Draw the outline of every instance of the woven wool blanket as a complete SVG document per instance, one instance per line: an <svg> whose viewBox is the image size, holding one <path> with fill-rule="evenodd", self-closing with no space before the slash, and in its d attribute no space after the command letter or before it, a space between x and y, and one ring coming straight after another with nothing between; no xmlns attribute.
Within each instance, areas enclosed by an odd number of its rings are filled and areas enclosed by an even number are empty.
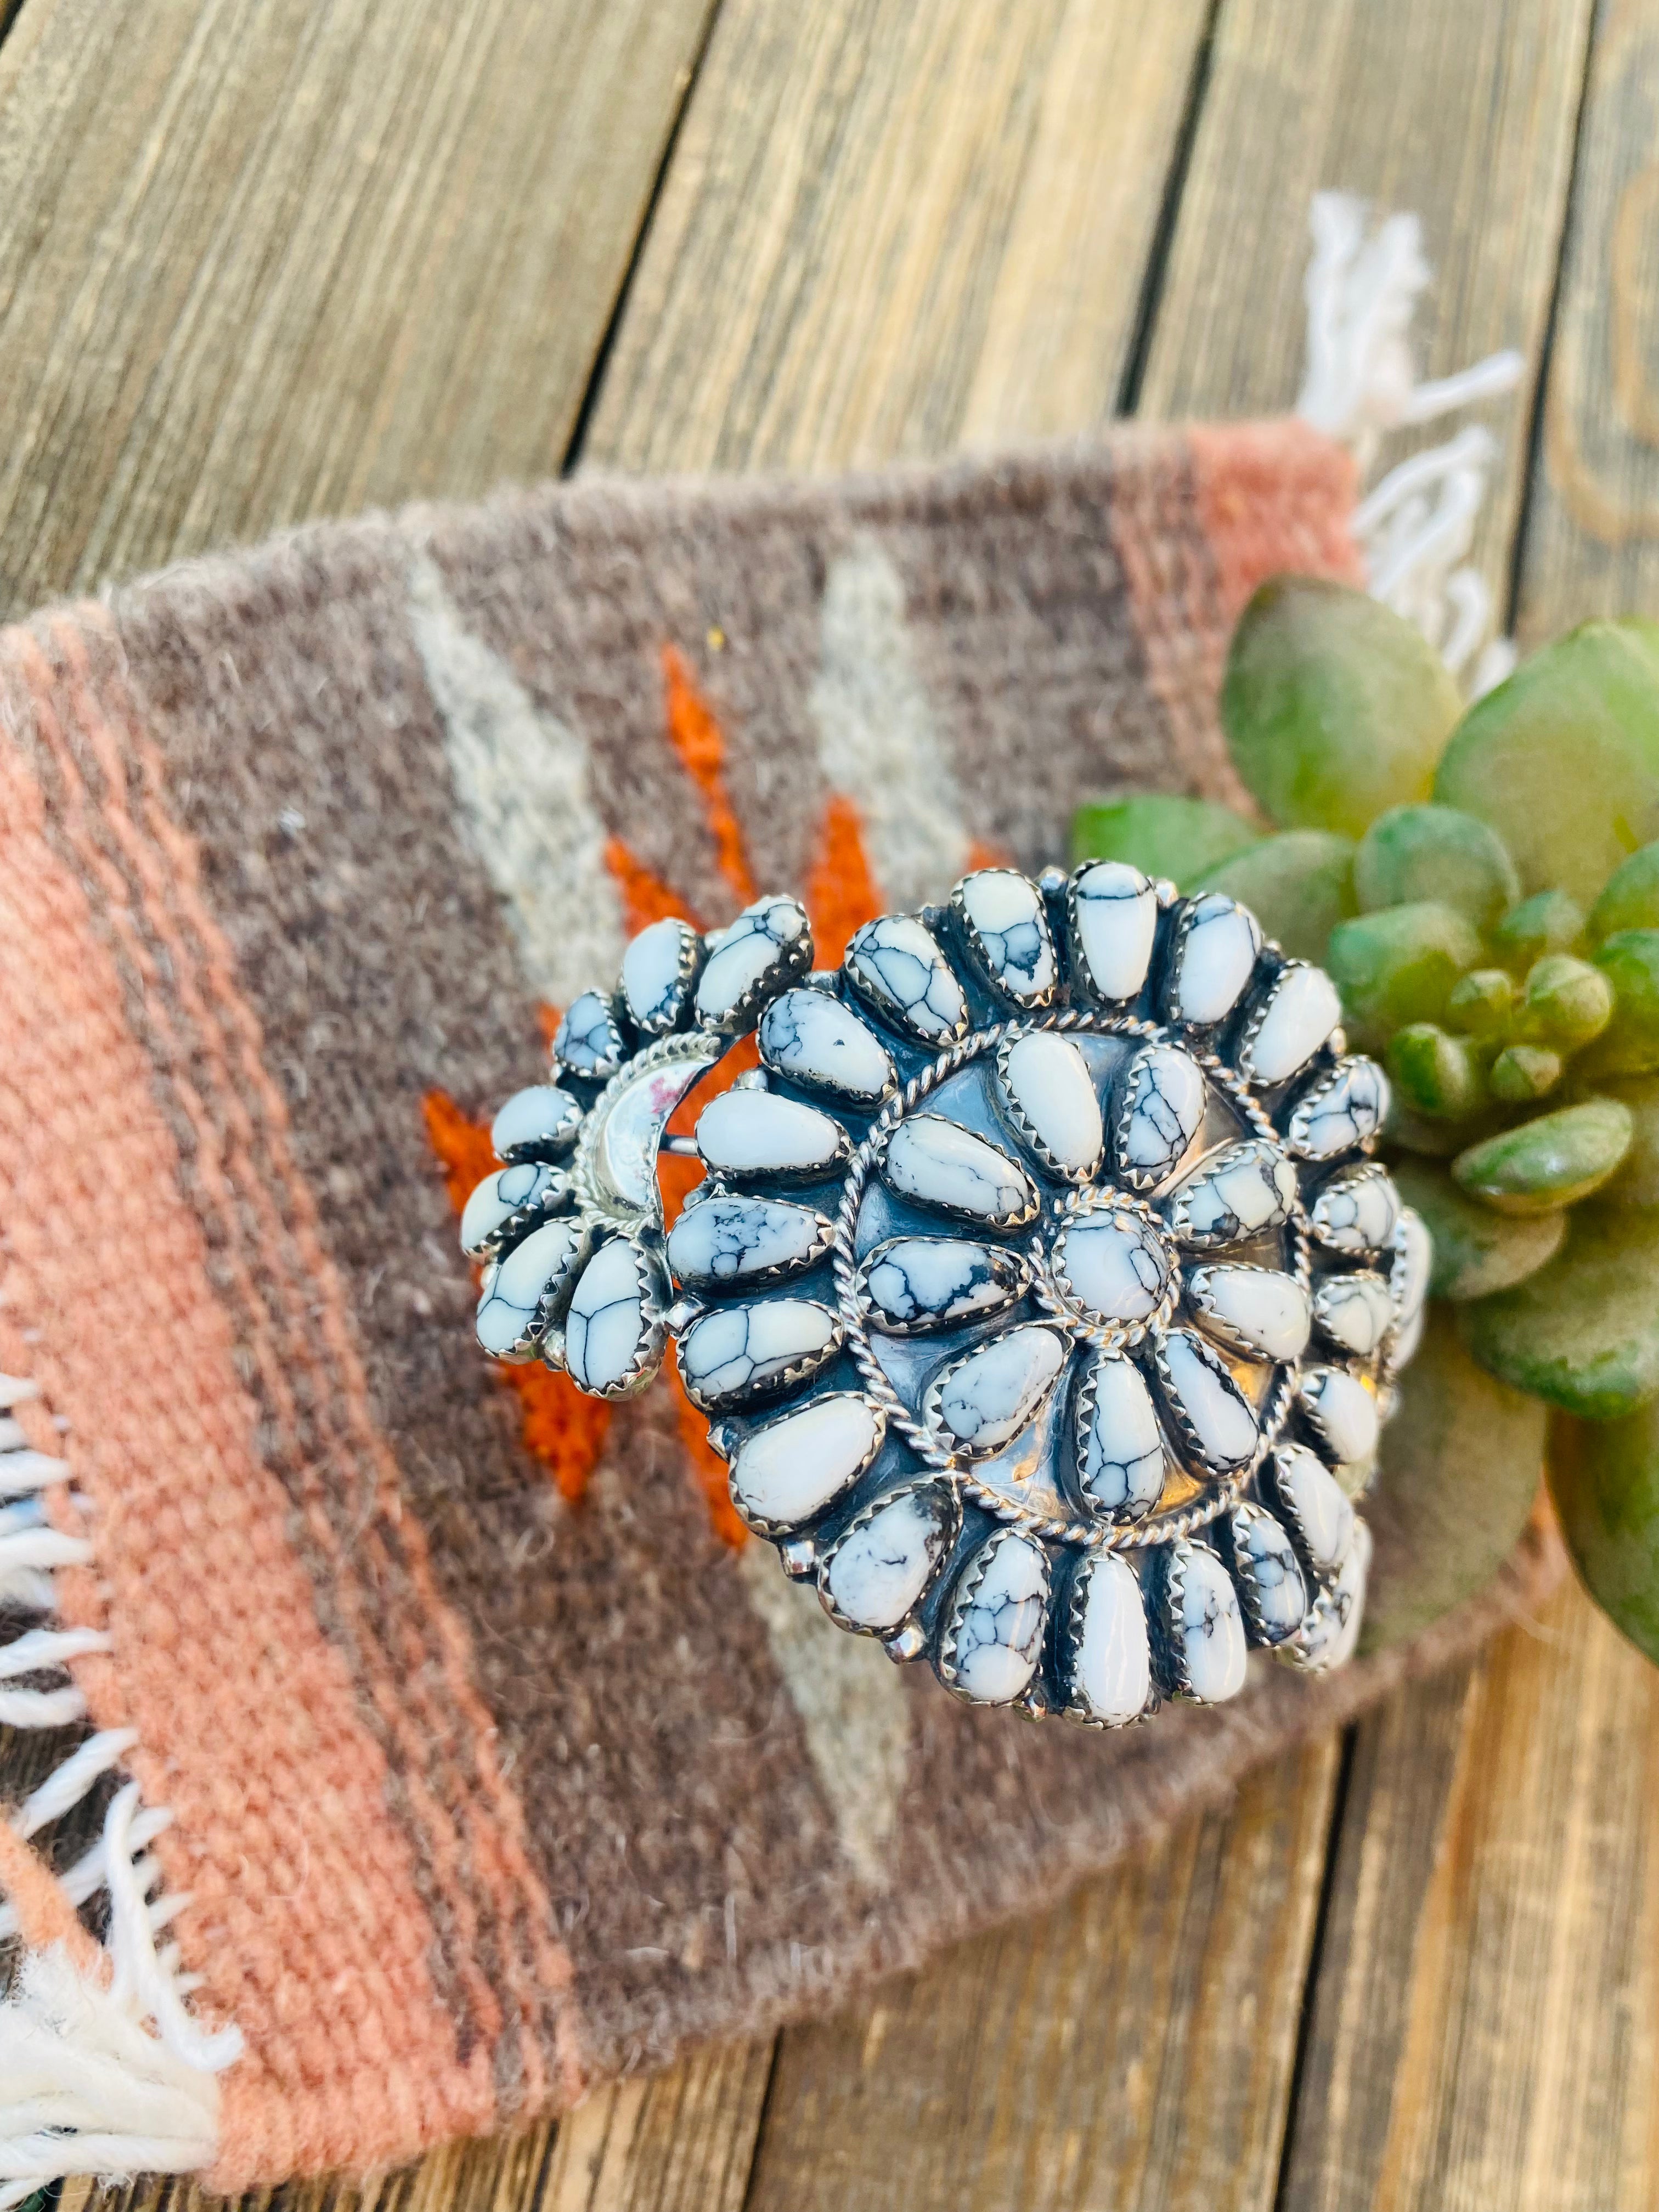
<svg viewBox="0 0 1659 2212"><path fill-rule="evenodd" d="M979 854L1052 862L1079 797L1128 784L1238 799L1212 706L1230 626L1255 584L1281 568L1356 576L1350 460L1303 426L1120 433L1096 446L829 484L575 483L463 508L313 528L40 617L0 636L0 1361L9 1407L0 1455L0 1879L15 1973L0 2039L0 2187L88 2165L198 2167L219 2187L386 2160L570 2104L589 2085L700 2039L757 2032L1044 1899L1229 1790L1249 1764L1347 1718L1408 1674L1462 1653L1557 1571L1552 1539L1534 1530L1488 1594L1328 1680L1264 1666L1237 1702L1109 1736L969 1710L830 1623L734 1519L720 1466L671 1376L637 1405L600 1407L541 1368L492 1371L476 1350L454 1207L488 1165L492 1106L539 1072L556 1008L615 972L627 932L671 910L713 927L763 888L801 892L826 966L868 915L939 897ZM1419 1564L1385 1492L1374 1506L1379 1590ZM55 2084L51 2137L40 2136L24 2077Z"/></svg>

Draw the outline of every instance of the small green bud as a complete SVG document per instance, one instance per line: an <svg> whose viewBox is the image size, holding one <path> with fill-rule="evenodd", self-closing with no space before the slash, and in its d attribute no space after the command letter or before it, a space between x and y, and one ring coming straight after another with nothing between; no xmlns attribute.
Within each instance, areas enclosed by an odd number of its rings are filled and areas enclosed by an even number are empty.
<svg viewBox="0 0 1659 2212"><path fill-rule="evenodd" d="M1388 1070L1397 1093L1409 1109L1431 1118L1451 1121L1463 1120L1477 1109L1483 1097L1480 1067L1468 1045L1431 1023L1419 1023L1400 1030L1389 1042L1386 1055Z"/></svg>
<svg viewBox="0 0 1659 2212"><path fill-rule="evenodd" d="M1539 1116L1471 1146L1453 1161L1451 1173L1460 1187L1501 1212L1518 1215L1538 1214L1576 1203L1606 1182L1620 1166L1632 1140L1632 1118L1627 1108L1612 1099L1595 1099Z"/></svg>
<svg viewBox="0 0 1659 2212"><path fill-rule="evenodd" d="M1327 950L1327 969L1341 993L1346 1014L1357 1042L1368 1048L1382 1047L1395 1030L1414 1022L1438 1022L1455 981L1480 956L1480 939L1469 921L1455 909L1431 902L1387 908L1345 921L1332 933Z"/></svg>
<svg viewBox="0 0 1659 2212"><path fill-rule="evenodd" d="M1566 893L1555 889L1537 893L1512 909L1492 932L1492 943L1500 958L1517 974L1523 974L1538 960L1548 953L1571 951L1582 942L1584 925L1582 910Z"/></svg>
<svg viewBox="0 0 1659 2212"><path fill-rule="evenodd" d="M1354 864L1354 884L1360 908L1367 912L1394 905L1433 900L1457 909L1484 933L1521 897L1521 886L1514 865L1498 835L1485 823L1453 808L1430 804L1399 806L1377 817L1360 842Z"/></svg>
<svg viewBox="0 0 1659 2212"><path fill-rule="evenodd" d="M1638 848L1613 872L1591 909L1588 927L1592 939L1598 943L1614 933L1628 929L1659 927L1659 841Z"/></svg>
<svg viewBox="0 0 1659 2212"><path fill-rule="evenodd" d="M1182 889L1222 891L1251 908L1266 934L1291 955L1322 964L1330 930L1357 911L1353 889L1354 842L1333 832L1297 829L1261 839L1189 879L1182 876Z"/></svg>
<svg viewBox="0 0 1659 2212"><path fill-rule="evenodd" d="M1510 1103L1528 1103L1546 1095L1559 1080L1565 1066L1560 1055L1550 1048L1521 1042L1504 1048L1493 1061L1487 1078L1488 1086L1493 1097Z"/></svg>
<svg viewBox="0 0 1659 2212"><path fill-rule="evenodd" d="M1589 1043L1606 1028L1613 1014L1615 993L1603 971L1568 954L1549 954L1535 963L1527 974L1518 1026L1527 1039L1569 1054Z"/></svg>
<svg viewBox="0 0 1659 2212"><path fill-rule="evenodd" d="M1496 1042L1507 1036L1512 1019L1516 994L1513 979L1504 968L1475 969L1458 980L1448 999L1446 1016L1449 1026L1480 1042Z"/></svg>
<svg viewBox="0 0 1659 2212"><path fill-rule="evenodd" d="M1272 819L1285 828L1316 828L1357 836L1387 807L1428 798L1436 765L1462 702L1443 661L1413 624L1361 590L1322 580L1279 576L1261 586L1244 611L1232 639L1219 704L1232 755L1246 785Z"/></svg>
<svg viewBox="0 0 1659 2212"><path fill-rule="evenodd" d="M1613 1018L1593 1053L1596 1072L1633 1073L1659 1070L1659 928L1623 930L1607 939L1596 954L1596 963L1613 986L1615 1002Z"/></svg>
<svg viewBox="0 0 1659 2212"><path fill-rule="evenodd" d="M1072 820L1072 865L1096 859L1127 861L1153 878L1170 878L1184 886L1193 877L1259 840L1260 831L1230 808L1206 799L1170 794L1142 793L1122 799L1088 802L1076 809Z"/></svg>

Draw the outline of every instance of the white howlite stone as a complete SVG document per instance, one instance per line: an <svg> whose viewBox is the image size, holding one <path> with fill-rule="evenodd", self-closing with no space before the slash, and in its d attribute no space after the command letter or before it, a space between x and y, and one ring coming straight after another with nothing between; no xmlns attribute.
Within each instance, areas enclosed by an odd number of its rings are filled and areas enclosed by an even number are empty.
<svg viewBox="0 0 1659 2212"><path fill-rule="evenodd" d="M1148 1320L1162 1304L1176 1266L1176 1256L1155 1228L1129 1211L1107 1206L1080 1212L1068 1222L1055 1242L1052 1267L1060 1288L1091 1321L1107 1327L1127 1326Z"/></svg>
<svg viewBox="0 0 1659 2212"><path fill-rule="evenodd" d="M1398 1328L1401 1332L1419 1318L1428 1294L1432 1270L1433 1253L1431 1236L1419 1212L1406 1206L1401 1211L1393 1241L1393 1257L1389 1272L1389 1288Z"/></svg>
<svg viewBox="0 0 1659 2212"><path fill-rule="evenodd" d="M1147 1382L1133 1362L1120 1354L1103 1352L1095 1357L1077 1397L1077 1472L1080 1490L1091 1508L1116 1522L1135 1522L1146 1517L1158 1504L1165 1480L1166 1449Z"/></svg>
<svg viewBox="0 0 1659 2212"><path fill-rule="evenodd" d="M1400 1218L1400 1200L1391 1180L1381 1165L1368 1164L1338 1174L1321 1192L1310 1209L1310 1224L1315 1238L1332 1249L1346 1253L1382 1252L1391 1246Z"/></svg>
<svg viewBox="0 0 1659 2212"><path fill-rule="evenodd" d="M891 1190L921 1205L964 1219L1000 1227L1022 1224L1036 1212L1039 1201L1036 1188L1022 1166L991 1142L937 1115L918 1114L901 1122L890 1138L880 1171Z"/></svg>
<svg viewBox="0 0 1659 2212"><path fill-rule="evenodd" d="M514 1358L528 1351L542 1334L549 1308L562 1289L579 1254L582 1240L580 1226L575 1221L555 1219L531 1233L489 1271L477 1311L476 1334L482 1349L495 1358Z"/></svg>
<svg viewBox="0 0 1659 2212"><path fill-rule="evenodd" d="M953 898L966 923L970 942L991 981L1009 995L1027 1005L1042 1004L1052 994L1058 976L1054 949L1042 896L1036 885L1022 874L1009 869L987 868L966 876L957 884Z"/></svg>
<svg viewBox="0 0 1659 2212"><path fill-rule="evenodd" d="M1296 1534L1307 1562L1316 1575L1323 1577L1334 1572L1347 1553L1357 1522L1352 1504L1328 1469L1312 1451L1297 1443L1279 1447L1273 1455L1273 1487L1277 1500Z"/></svg>
<svg viewBox="0 0 1659 2212"><path fill-rule="evenodd" d="M1313 1322L1308 1294L1292 1274L1274 1269L1235 1264L1200 1268L1190 1277L1187 1289L1194 1307L1210 1330L1234 1351L1276 1361L1295 1361L1306 1348Z"/></svg>
<svg viewBox="0 0 1659 2212"><path fill-rule="evenodd" d="M749 1090L732 1090L713 1099L699 1116L694 1138L699 1155L711 1171L739 1179L775 1174L803 1178L829 1174L842 1160L848 1149L846 1133L841 1125L818 1109L768 1093Z"/></svg>
<svg viewBox="0 0 1659 2212"><path fill-rule="evenodd" d="M459 1236L462 1251L472 1260L486 1259L560 1206L568 1193L568 1180L563 1173L541 1163L526 1162L495 1170L471 1191L462 1211Z"/></svg>
<svg viewBox="0 0 1659 2212"><path fill-rule="evenodd" d="M1196 1026L1210 1026L1224 1019L1237 1006L1251 978L1262 942L1260 928L1251 913L1222 894L1210 893L1194 900L1184 917L1176 953L1170 1008L1175 1019Z"/></svg>
<svg viewBox="0 0 1659 2212"><path fill-rule="evenodd" d="M863 1262L858 1278L875 1325L887 1334L910 1335L990 1316L1024 1293L1030 1277L1018 1254L963 1239L908 1237L891 1239L876 1248Z"/></svg>
<svg viewBox="0 0 1659 2212"><path fill-rule="evenodd" d="M716 1308L695 1321L678 1340L678 1357L682 1378L692 1401L706 1410L739 1404L786 1382L804 1378L823 1365L839 1348L841 1332L836 1315L817 1302L790 1296Z"/></svg>
<svg viewBox="0 0 1659 2212"><path fill-rule="evenodd" d="M1299 1195L1295 1168L1276 1146L1261 1138L1232 1144L1206 1157L1172 1192L1167 1202L1171 1231L1180 1242L1196 1249L1222 1249L1284 1224L1290 1217Z"/></svg>
<svg viewBox="0 0 1659 2212"><path fill-rule="evenodd" d="M669 1265L676 1280L701 1289L780 1276L811 1263L827 1252L833 1231L830 1222L811 1208L777 1200L720 1195L702 1199L685 1206L666 1241Z"/></svg>
<svg viewBox="0 0 1659 2212"><path fill-rule="evenodd" d="M1146 983L1154 942L1158 910L1156 891L1141 872L1127 864L1109 861L1085 866L1073 879L1069 898L1074 959L1091 993L1102 1000L1121 1002L1136 998Z"/></svg>
<svg viewBox="0 0 1659 2212"><path fill-rule="evenodd" d="M758 1042L761 1058L768 1066L809 1087L823 1088L851 1103L872 1106L886 1097L897 1079L891 1057L871 1028L840 1000L823 990L794 987L769 1004L760 1022Z"/></svg>
<svg viewBox="0 0 1659 2212"><path fill-rule="evenodd" d="M896 1629L918 1603L950 1543L955 1516L948 1498L936 1488L904 1492L876 1509L866 1522L855 1522L829 1558L822 1583L835 1612L850 1624L881 1634Z"/></svg>
<svg viewBox="0 0 1659 2212"><path fill-rule="evenodd" d="M889 915L862 926L848 943L844 971L856 988L882 1012L927 1041L944 1043L961 1035L966 1028L968 1007L960 987L928 929L911 916Z"/></svg>
<svg viewBox="0 0 1659 2212"><path fill-rule="evenodd" d="M1356 1273L1328 1275L1320 1281L1315 1293L1314 1316L1322 1334L1343 1350L1359 1358L1369 1358L1378 1348L1395 1321L1395 1304L1390 1291L1381 1276Z"/></svg>
<svg viewBox="0 0 1659 2212"><path fill-rule="evenodd" d="M1240 1058L1239 1069L1246 1079L1273 1085L1286 1080L1304 1066L1328 1039L1341 1020L1341 1004L1335 987L1323 970L1305 963L1290 962L1281 969L1263 1009L1253 1023Z"/></svg>
<svg viewBox="0 0 1659 2212"><path fill-rule="evenodd" d="M1298 1380L1299 1398L1304 1414L1334 1462L1345 1466L1365 1466L1376 1456L1381 1422L1374 1391L1345 1369L1317 1365L1306 1370Z"/></svg>
<svg viewBox="0 0 1659 2212"><path fill-rule="evenodd" d="M1256 1641L1272 1646L1284 1643L1301 1628L1309 1602L1307 1585L1289 1534L1272 1516L1258 1505L1237 1506L1229 1521L1243 1605Z"/></svg>
<svg viewBox="0 0 1659 2212"><path fill-rule="evenodd" d="M1227 1473L1249 1462L1256 1450L1260 1434L1255 1413L1219 1355L1189 1329L1179 1328L1170 1331L1159 1346L1158 1365L1172 1410L1198 1455L1212 1469Z"/></svg>
<svg viewBox="0 0 1659 2212"><path fill-rule="evenodd" d="M1298 1653L1299 1663L1307 1671L1327 1672L1346 1662L1355 1648L1363 1616L1371 1549L1370 1531L1361 1522L1356 1524L1352 1540L1333 1583L1317 1598L1304 1625Z"/></svg>
<svg viewBox="0 0 1659 2212"><path fill-rule="evenodd" d="M565 1152L575 1140L583 1111L573 1096L555 1085L533 1085L516 1092L505 1102L491 1123L491 1146L499 1158L510 1164Z"/></svg>
<svg viewBox="0 0 1659 2212"><path fill-rule="evenodd" d="M1390 1098L1387 1079L1378 1064L1361 1055L1343 1060L1310 1086L1294 1108L1288 1125L1286 1142L1297 1158L1315 1161L1335 1159L1375 1138L1386 1119Z"/></svg>
<svg viewBox="0 0 1659 2212"><path fill-rule="evenodd" d="M816 1516L843 1492L872 1462L884 1435L884 1415L860 1394L837 1392L818 1398L744 1436L731 1461L730 1483L734 1500L746 1518L764 1531L796 1526Z"/></svg>
<svg viewBox="0 0 1659 2212"><path fill-rule="evenodd" d="M607 1000L595 990L583 993L570 1004L556 1033L552 1050L557 1063L577 1075L596 1080L607 1079L619 1069L626 1054L626 1046L612 1015Z"/></svg>
<svg viewBox="0 0 1659 2212"><path fill-rule="evenodd" d="M1073 1597L1074 1638L1069 1684L1073 1703L1086 1717L1108 1727L1126 1726L1143 1715L1152 1692L1150 1644L1139 1582L1127 1560L1114 1553L1103 1553L1091 1556L1080 1568Z"/></svg>
<svg viewBox="0 0 1659 2212"><path fill-rule="evenodd" d="M1041 1323L1028 1323L993 1338L945 1369L929 1388L926 1401L927 1419L948 1449L970 1459L988 1456L1003 1449L1036 1416L1066 1364L1066 1344L1054 1330Z"/></svg>
<svg viewBox="0 0 1659 2212"><path fill-rule="evenodd" d="M1087 1180L1098 1169L1103 1147L1103 1127L1099 1100L1084 1057L1071 1039L1050 1030L1029 1030L1003 1048L998 1058L999 1078L1014 1123L1050 1168L1071 1180Z"/></svg>
<svg viewBox="0 0 1659 2212"><path fill-rule="evenodd" d="M1181 1688L1197 1703L1217 1704L1234 1697L1244 1686L1248 1655L1246 1634L1237 1593L1222 1560L1205 1544L1182 1540L1171 1547L1169 1632L1175 1648Z"/></svg>
<svg viewBox="0 0 1659 2212"><path fill-rule="evenodd" d="M1115 1151L1124 1181L1137 1191L1151 1191L1174 1173L1204 1124L1207 1091L1203 1073L1192 1055L1177 1046L1161 1043L1149 1046L1136 1055L1127 1073L1115 1131Z"/></svg>
<svg viewBox="0 0 1659 2212"><path fill-rule="evenodd" d="M971 1701L992 1705L1006 1704L1023 1694L1036 1669L1045 1625L1051 1575L1044 1547L1012 1528L994 1533L964 1571L951 1606L941 1644L941 1676L951 1686Z"/></svg>
<svg viewBox="0 0 1659 2212"><path fill-rule="evenodd" d="M660 1325L652 1270L642 1252L626 1237L617 1237L601 1246L586 1264L577 1280L565 1322L565 1363L573 1381L582 1389L599 1396L622 1395L643 1372L655 1352Z"/></svg>
<svg viewBox="0 0 1659 2212"><path fill-rule="evenodd" d="M1410 1363L1420 1344L1427 1316L1426 1305L1419 1307L1414 1315L1397 1327L1390 1334L1387 1352L1387 1365L1391 1376Z"/></svg>
<svg viewBox="0 0 1659 2212"><path fill-rule="evenodd" d="M696 1004L699 1018L719 1026L741 1020L747 1011L811 963L811 927L804 908L793 898L771 896L750 904L714 939L697 985Z"/></svg>
<svg viewBox="0 0 1659 2212"><path fill-rule="evenodd" d="M697 942L696 933L683 920L669 916L647 926L630 940L621 963L620 988L624 1006L635 1027L647 1036L663 1034L675 1027L685 1000Z"/></svg>

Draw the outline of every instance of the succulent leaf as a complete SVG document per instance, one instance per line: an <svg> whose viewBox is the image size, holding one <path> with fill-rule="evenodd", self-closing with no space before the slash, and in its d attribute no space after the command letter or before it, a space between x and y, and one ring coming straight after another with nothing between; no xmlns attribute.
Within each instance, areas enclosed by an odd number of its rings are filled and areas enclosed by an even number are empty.
<svg viewBox="0 0 1659 2212"><path fill-rule="evenodd" d="M1458 1186L1501 1212L1519 1215L1537 1214L1574 1204L1610 1180L1630 1147L1633 1125L1629 1109L1616 1100L1595 1098L1526 1121L1469 1147L1454 1160L1451 1173Z"/></svg>
<svg viewBox="0 0 1659 2212"><path fill-rule="evenodd" d="M1540 958L1551 953L1571 951L1581 944L1584 930L1583 915L1577 902L1564 891L1553 889L1539 891L1512 909L1491 933L1495 951L1516 975L1523 975Z"/></svg>
<svg viewBox="0 0 1659 2212"><path fill-rule="evenodd" d="M1460 1309L1466 1342L1479 1363L1506 1382L1588 1420L1612 1420L1628 1415L1659 1390L1659 1243L1649 1216L1586 1207L1574 1212L1561 1252L1545 1267L1514 1288Z"/></svg>
<svg viewBox="0 0 1659 2212"><path fill-rule="evenodd" d="M1597 1073L1638 1073L1659 1069L1659 928L1623 930L1607 939L1596 953L1596 964L1612 985L1615 1001L1613 1018L1595 1047L1592 1065Z"/></svg>
<svg viewBox="0 0 1659 2212"><path fill-rule="evenodd" d="M1447 1001L1446 1018L1449 1026L1477 1040L1488 1042L1500 1041L1508 1036L1514 1012L1516 996L1514 981L1505 969L1483 968L1472 970L1456 982Z"/></svg>
<svg viewBox="0 0 1659 2212"><path fill-rule="evenodd" d="M1527 974L1517 1024L1525 1040L1571 1054L1590 1042L1607 1026L1614 1007L1613 987L1604 971L1566 953L1553 953L1536 961Z"/></svg>
<svg viewBox="0 0 1659 2212"><path fill-rule="evenodd" d="M1428 798L1436 763L1457 717L1461 701L1444 663L1413 624L1359 590L1323 580L1282 576L1259 588L1234 633L1221 695L1221 712L1234 760L1247 786L1271 818L1285 828L1323 829L1358 837L1385 808Z"/></svg>
<svg viewBox="0 0 1659 2212"><path fill-rule="evenodd" d="M1619 1172L1591 1200L1595 1205L1651 1210L1659 1208L1659 1077L1613 1079L1607 1084L1607 1092L1626 1106L1632 1117L1632 1140Z"/></svg>
<svg viewBox="0 0 1659 2212"><path fill-rule="evenodd" d="M1590 1595L1624 1634L1650 1659L1659 1664L1659 1402L1657 1398L1618 1421L1583 1422L1559 1415L1551 1426L1548 1482L1569 1549Z"/></svg>
<svg viewBox="0 0 1659 2212"><path fill-rule="evenodd" d="M1492 1097L1508 1104L1525 1104L1544 1097L1560 1080L1565 1066L1560 1054L1542 1046L1521 1043L1507 1047L1495 1057L1488 1074L1488 1087Z"/></svg>
<svg viewBox="0 0 1659 2212"><path fill-rule="evenodd" d="M1627 929L1659 927L1659 840L1638 848L1613 872L1591 909L1587 925L1591 939L1597 943L1615 933Z"/></svg>
<svg viewBox="0 0 1659 2212"><path fill-rule="evenodd" d="M1140 868L1149 878L1169 878L1186 887L1195 876L1260 840L1261 832L1231 809L1207 799L1165 793L1140 793L1121 799L1085 803L1074 811L1072 824L1072 856L1073 866L1091 860L1122 861Z"/></svg>
<svg viewBox="0 0 1659 2212"><path fill-rule="evenodd" d="M1346 1015L1358 1042L1369 1048L1383 1045L1395 1030L1413 1022L1438 1022L1456 981L1480 957L1480 941L1472 925L1457 910L1432 901L1358 915L1337 926L1327 947L1328 969L1341 993Z"/></svg>
<svg viewBox="0 0 1659 2212"><path fill-rule="evenodd" d="M1261 840L1198 873L1183 889L1220 890L1251 908L1266 934L1291 956L1322 964L1331 929L1357 911L1353 884L1354 842L1351 838L1317 830L1291 830Z"/></svg>
<svg viewBox="0 0 1659 2212"><path fill-rule="evenodd" d="M1432 1119L1462 1121L1474 1113L1484 1102L1480 1066L1467 1042L1430 1023L1419 1023L1397 1031L1387 1048L1387 1067L1396 1092L1410 1110Z"/></svg>
<svg viewBox="0 0 1659 2212"><path fill-rule="evenodd" d="M1360 909L1366 910L1436 900L1461 912L1484 935L1521 897L1520 878L1501 840L1487 824L1449 806L1427 804L1395 807L1374 821L1359 843L1354 860L1354 885Z"/></svg>
<svg viewBox="0 0 1659 2212"><path fill-rule="evenodd" d="M1459 1303L1480 1298L1522 1282L1546 1265L1559 1249L1566 1231L1566 1214L1560 1210L1534 1216L1503 1215L1460 1189L1444 1168L1423 1158L1402 1158L1393 1163L1391 1170L1404 1200L1421 1215L1430 1230L1434 1254L1431 1287L1433 1295Z"/></svg>

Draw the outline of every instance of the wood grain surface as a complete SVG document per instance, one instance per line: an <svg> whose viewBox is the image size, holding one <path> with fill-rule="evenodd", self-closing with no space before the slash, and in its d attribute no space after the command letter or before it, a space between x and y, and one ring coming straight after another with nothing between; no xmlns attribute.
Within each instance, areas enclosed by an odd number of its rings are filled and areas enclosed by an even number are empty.
<svg viewBox="0 0 1659 2212"><path fill-rule="evenodd" d="M1659 605L1659 407L1644 379L1659 255L1659 0L1025 0L599 1L434 0L27 0L0 58L0 318L12 371L0 384L0 601L29 599L296 515L585 463L659 469L843 465L1091 427L1122 409L1231 415L1287 406L1300 379L1308 197L1339 185L1420 214L1436 276L1419 324L1431 374L1510 343L1547 374L1537 400L1490 410L1504 456L1478 556L1531 636L1591 608ZM1650 1674L1572 1591L1465 1674L1418 1686L1358 1729L1255 1778L1235 1804L1038 1920L971 1944L837 2018L603 2093L558 2129L448 2151L366 2189L296 2185L261 2203L611 2212L999 2208L1621 2208L1659 2201L1659 1710ZM185 2184L64 2191L70 2212L198 2200ZM89 140L82 71L116 49Z"/></svg>

